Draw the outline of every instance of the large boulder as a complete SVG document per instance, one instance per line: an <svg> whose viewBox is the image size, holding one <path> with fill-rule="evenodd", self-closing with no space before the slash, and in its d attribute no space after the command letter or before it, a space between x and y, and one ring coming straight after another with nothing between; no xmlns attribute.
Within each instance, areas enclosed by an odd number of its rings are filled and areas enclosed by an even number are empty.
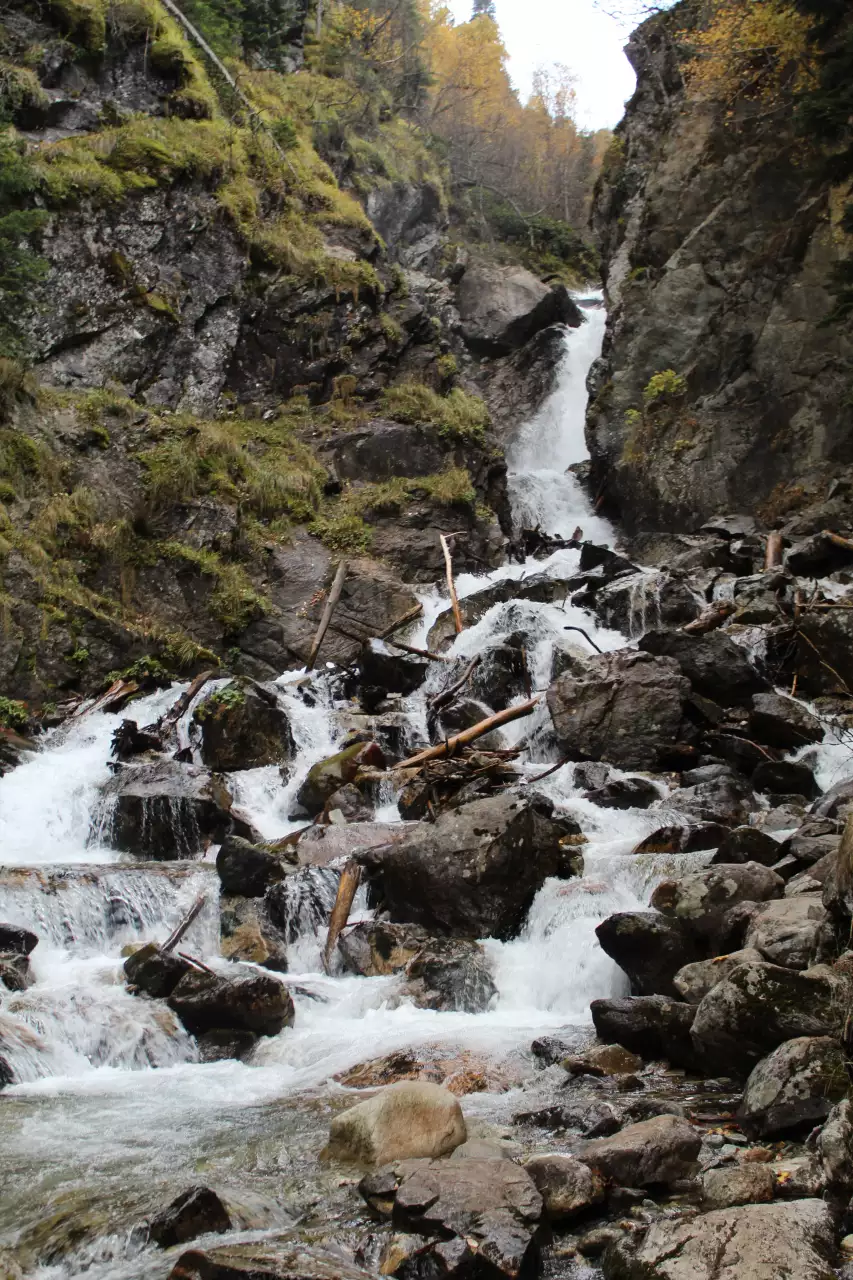
<svg viewBox="0 0 853 1280"><path fill-rule="evenodd" d="M701 1134L685 1120L672 1115L660 1115L629 1126L610 1136L590 1141L578 1153L578 1159L611 1181L626 1187L640 1187L669 1183L692 1174L701 1146Z"/></svg>
<svg viewBox="0 0 853 1280"><path fill-rule="evenodd" d="M803 704L783 695L770 692L753 695L748 723L751 736L759 741L784 750L790 750L823 740L824 730L820 722Z"/></svg>
<svg viewBox="0 0 853 1280"><path fill-rule="evenodd" d="M661 882L652 894L651 905L664 914L682 922L703 937L710 937L718 930L723 916L732 907L741 902L761 902L782 897L786 883L771 869L754 862L740 864L718 864L701 871Z"/></svg>
<svg viewBox="0 0 853 1280"><path fill-rule="evenodd" d="M258 1035L273 1036L294 1022L294 1005L287 988L271 975L249 972L232 976L193 970L184 976L171 993L168 1003L188 1031L194 1035L217 1029L246 1030Z"/></svg>
<svg viewBox="0 0 853 1280"><path fill-rule="evenodd" d="M358 921L341 935L338 945L338 951L345 971L367 977L385 976L403 971L431 940L426 930L417 925L397 924L382 920Z"/></svg>
<svg viewBox="0 0 853 1280"><path fill-rule="evenodd" d="M192 970L192 966L180 957L171 953L163 953L158 944L153 942L144 945L134 952L125 960L123 969L128 986L135 992L139 992L155 999L166 998L170 995L181 980Z"/></svg>
<svg viewBox="0 0 853 1280"><path fill-rule="evenodd" d="M28 956L38 944L39 938L35 933L21 926L7 923L0 923L0 952L18 954Z"/></svg>
<svg viewBox="0 0 853 1280"><path fill-rule="evenodd" d="M691 1033L698 1056L711 1070L747 1074L759 1060L784 1041L795 1037L835 1035L839 1031L850 992L849 983L844 977L823 966L800 972L767 963L741 964L724 980L712 988L697 1007Z"/></svg>
<svg viewBox="0 0 853 1280"><path fill-rule="evenodd" d="M463 937L510 937L518 931L537 890L548 877L572 874L572 850L560 844L564 829L549 816L549 804L536 797L526 798L507 792L440 813L434 823L421 822L410 828L393 847L377 847L359 855L382 894L392 922L414 922L433 930Z"/></svg>
<svg viewBox="0 0 853 1280"><path fill-rule="evenodd" d="M609 917L596 928L596 935L603 950L620 966L630 979L632 992L636 995L657 995L678 996L672 982L675 974L700 954L692 932L682 921L668 918L656 911L643 912L622 912Z"/></svg>
<svg viewBox="0 0 853 1280"><path fill-rule="evenodd" d="M479 943L464 939L444 938L429 941L407 965L405 993L420 1007L438 1010L477 1013L485 1011L497 993L488 961L483 947Z"/></svg>
<svg viewBox="0 0 853 1280"><path fill-rule="evenodd" d="M565 1154L534 1155L525 1162L524 1167L542 1197L545 1212L551 1221L563 1223L574 1219L603 1201L605 1194L605 1184L597 1172L573 1156Z"/></svg>
<svg viewBox="0 0 853 1280"><path fill-rule="evenodd" d="M685 701L690 691L688 683L673 660L627 650L590 657L578 673L566 672L548 689L547 702L561 750L570 758L604 760L626 769L653 769L667 759L680 735Z"/></svg>
<svg viewBox="0 0 853 1280"><path fill-rule="evenodd" d="M701 636L688 635L677 631L652 631L643 636L639 643L640 651L659 656L665 656L675 661L696 692L725 706L747 702L754 695L769 688L767 679L754 668L745 649L720 631L713 631Z"/></svg>
<svg viewBox="0 0 853 1280"><path fill-rule="evenodd" d="M834 1104L847 1095L848 1083L844 1053L838 1041L831 1037L797 1037L784 1042L756 1065L747 1080L738 1116L742 1128L747 1132L764 1137L812 1126L828 1116Z"/></svg>
<svg viewBox="0 0 853 1280"><path fill-rule="evenodd" d="M246 897L262 897L271 884L280 882L286 874L284 859L239 837L227 836L217 853L216 866L222 892L226 894L236 894Z"/></svg>
<svg viewBox="0 0 853 1280"><path fill-rule="evenodd" d="M235 679L212 692L197 705L193 715L193 723L197 730L202 763L222 773L276 764L292 758L295 746L288 718L274 692L247 679Z"/></svg>
<svg viewBox="0 0 853 1280"><path fill-rule="evenodd" d="M746 823L753 812L760 806L748 780L724 766L708 766L683 774L684 785L672 791L668 798L668 805L682 816L702 823L733 827Z"/></svg>
<svg viewBox="0 0 853 1280"><path fill-rule="evenodd" d="M803 970L815 962L824 932L827 914L819 899L808 894L769 902L761 906L751 919L744 940L745 947L757 950L766 961L789 968Z"/></svg>
<svg viewBox="0 0 853 1280"><path fill-rule="evenodd" d="M330 797L343 786L352 782L363 767L384 767L385 761L383 753L376 743L358 742L314 764L297 791L296 799L291 818L312 818L320 814Z"/></svg>
<svg viewBox="0 0 853 1280"><path fill-rule="evenodd" d="M707 993L720 982L726 979L739 965L752 962L761 962L764 958L758 951L745 949L689 964L677 972L673 979L673 986L678 998L694 1005L698 1005Z"/></svg>
<svg viewBox="0 0 853 1280"><path fill-rule="evenodd" d="M832 1214L828 1206L816 1198L777 1203L753 1204L713 1211L687 1219L663 1220L653 1223L644 1237L627 1236L610 1248L604 1258L604 1280L783 1280L834 1280L835 1232Z"/></svg>
<svg viewBox="0 0 853 1280"><path fill-rule="evenodd" d="M232 813L232 796L222 778L198 766L169 761L123 767L103 788L103 807L92 822L91 841L108 841L115 849L149 860L171 860L195 857L211 843L220 843L229 833L251 838L252 833L247 824Z"/></svg>
<svg viewBox="0 0 853 1280"><path fill-rule="evenodd" d="M599 999L591 1002L590 1008L594 1026L599 1037L606 1043L616 1043L647 1060L666 1059L674 1065L695 1069L700 1062L691 1038L691 1029L696 1012L696 1007L658 995L618 999Z"/></svg>
<svg viewBox="0 0 853 1280"><path fill-rule="evenodd" d="M330 1125L328 1153L331 1158L377 1167L399 1160L446 1155L468 1139L465 1122L457 1097L438 1085L421 1081L408 1081L388 1086L372 1097L337 1115Z"/></svg>
<svg viewBox="0 0 853 1280"><path fill-rule="evenodd" d="M241 961L262 966L274 971L287 972L287 938L283 930L274 922L266 899L232 894L221 894L219 906L220 938L220 954L226 959L234 962Z"/></svg>
<svg viewBox="0 0 853 1280"><path fill-rule="evenodd" d="M705 1211L723 1209L736 1205L754 1203L768 1203L772 1201L775 1187L774 1172L764 1163L750 1162L731 1167L710 1168L702 1177L702 1206Z"/></svg>
<svg viewBox="0 0 853 1280"><path fill-rule="evenodd" d="M549 288L524 267L481 263L467 267L458 286L457 299L463 339L471 351L479 355L501 356L521 347L540 330L557 323L577 326L584 321L579 309L563 286Z"/></svg>
<svg viewBox="0 0 853 1280"><path fill-rule="evenodd" d="M853 1187L853 1097L848 1096L836 1104L832 1109L818 1136L816 1145L819 1158L829 1186L835 1191L841 1191L849 1195Z"/></svg>

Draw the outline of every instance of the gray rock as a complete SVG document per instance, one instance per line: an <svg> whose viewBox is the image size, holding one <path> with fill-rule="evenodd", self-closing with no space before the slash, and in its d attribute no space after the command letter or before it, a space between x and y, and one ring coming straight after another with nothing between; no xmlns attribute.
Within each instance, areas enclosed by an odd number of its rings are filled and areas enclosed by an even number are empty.
<svg viewBox="0 0 853 1280"><path fill-rule="evenodd" d="M251 838L251 828L231 812L232 797L223 779L197 766L167 761L124 767L103 788L103 812L93 819L93 836L103 839L101 828L106 827L106 838L117 850L150 860L170 860L196 857L209 841L221 842L229 833Z"/></svg>
<svg viewBox="0 0 853 1280"><path fill-rule="evenodd" d="M244 897L262 897L269 886L282 880L286 873L286 865L283 859L239 837L229 836L223 840L216 858L216 867L223 893L240 895Z"/></svg>
<svg viewBox="0 0 853 1280"><path fill-rule="evenodd" d="M125 960L123 968L128 985L154 999L165 998L169 996L184 976L192 970L190 964L179 956L169 953L163 954L157 943L148 943L134 952Z"/></svg>
<svg viewBox="0 0 853 1280"><path fill-rule="evenodd" d="M753 666L745 649L737 644L728 636L717 630L701 636L686 635L682 632L648 632L639 643L641 651L658 656L667 656L675 661L696 692L725 706L746 702L752 695L767 688L769 683Z"/></svg>
<svg viewBox="0 0 853 1280"><path fill-rule="evenodd" d="M270 1236L249 1242L230 1244L202 1250L193 1249L179 1256L170 1275L171 1280L256 1280L261 1277L278 1280L373 1280L373 1273L361 1269L340 1253L309 1247L302 1241L295 1243L291 1230L280 1237Z"/></svg>
<svg viewBox="0 0 853 1280"><path fill-rule="evenodd" d="M431 939L425 929L418 925L400 924L380 920L358 922L344 933L339 940L338 948L345 971L367 977L385 976L403 971Z"/></svg>
<svg viewBox="0 0 853 1280"><path fill-rule="evenodd" d="M198 730L202 763L222 773L277 764L292 759L295 749L295 744L287 715L279 704L275 693L252 681L242 679L234 680L212 692L197 705L193 715L193 723Z"/></svg>
<svg viewBox="0 0 853 1280"><path fill-rule="evenodd" d="M771 963L794 969L805 969L815 962L827 914L819 899L801 896L766 903L753 915L746 933L744 945L761 953L762 957Z"/></svg>
<svg viewBox="0 0 853 1280"><path fill-rule="evenodd" d="M329 798L341 787L352 782L362 767L384 767L385 759L380 747L374 742L358 742L313 765L298 789L294 809L290 816L294 818L313 817L321 813Z"/></svg>
<svg viewBox="0 0 853 1280"><path fill-rule="evenodd" d="M667 802L680 816L702 823L733 827L745 824L758 806L759 802L748 781L725 766L709 766L703 769L692 770L682 776L686 785L672 791Z"/></svg>
<svg viewBox="0 0 853 1280"><path fill-rule="evenodd" d="M830 1037L799 1037L784 1042L754 1068L747 1081L738 1115L739 1121L744 1131L765 1137L811 1126L828 1116L834 1104L846 1095L848 1084L844 1053L838 1041Z"/></svg>
<svg viewBox="0 0 853 1280"><path fill-rule="evenodd" d="M768 1203L773 1200L775 1185L774 1174L767 1165L753 1162L740 1164L734 1167L721 1167L706 1171L702 1178L702 1206L705 1211L721 1210L737 1205L753 1203Z"/></svg>
<svg viewBox="0 0 853 1280"><path fill-rule="evenodd" d="M754 862L741 864L718 864L705 870L674 879L662 881L652 895L652 905L661 912L687 924L699 934L708 938L716 932L726 911L735 905L744 902L760 902L783 897L784 881L770 869Z"/></svg>
<svg viewBox="0 0 853 1280"><path fill-rule="evenodd" d="M603 950L620 966L630 979L632 992L637 995L678 995L672 982L676 973L700 954L693 933L681 920L671 919L655 911L645 912L622 912L609 917L596 928L596 935Z"/></svg>
<svg viewBox="0 0 853 1280"><path fill-rule="evenodd" d="M564 287L550 289L523 267L476 264L467 268L457 289L457 305L462 323L461 330L466 345L477 354L493 356L502 355L521 347L538 332L555 323L566 323L576 326L582 321L578 308Z"/></svg>
<svg viewBox="0 0 853 1280"><path fill-rule="evenodd" d="M480 1013L486 1010L497 993L485 951L479 943L463 939L450 938L430 940L407 965L405 993L418 1007L471 1013Z"/></svg>
<svg viewBox="0 0 853 1280"><path fill-rule="evenodd" d="M821 793L810 766L803 763L783 760L774 762L769 760L757 766L753 774L752 781L756 790L778 796L800 795L811 801Z"/></svg>
<svg viewBox="0 0 853 1280"><path fill-rule="evenodd" d="M642 1060L618 1044L592 1044L578 1054L563 1054L561 1066L571 1075L613 1076L634 1073L642 1068Z"/></svg>
<svg viewBox="0 0 853 1280"><path fill-rule="evenodd" d="M215 1192L205 1186L195 1186L180 1195L162 1211L151 1218L148 1223L148 1237L162 1249L170 1248L209 1233L221 1234L231 1229L232 1223L226 1207Z"/></svg>
<svg viewBox="0 0 853 1280"><path fill-rule="evenodd" d="M817 1153L828 1183L835 1191L842 1191L849 1195L853 1185L853 1098L846 1097L833 1107L817 1138Z"/></svg>
<svg viewBox="0 0 853 1280"><path fill-rule="evenodd" d="M169 996L168 1003L189 1032L194 1035L217 1029L244 1030L267 1036L277 1035L284 1027L292 1025L294 1017L294 1005L289 993L282 983L272 976L255 972L226 976L191 969L180 981Z"/></svg>
<svg viewBox="0 0 853 1280"><path fill-rule="evenodd" d="M714 863L734 864L752 861L771 868L783 855L783 845L771 835L757 828L749 826L737 826L725 834L713 859Z"/></svg>
<svg viewBox="0 0 853 1280"><path fill-rule="evenodd" d="M626 1127L612 1136L590 1141L578 1154L578 1159L621 1186L640 1187L672 1182L692 1174L701 1145L701 1135L683 1119L670 1115L662 1115Z"/></svg>
<svg viewBox="0 0 853 1280"><path fill-rule="evenodd" d="M667 1059L674 1065L695 1069L699 1062L691 1037L691 1030L696 1012L695 1006L675 1001L659 995L621 999L601 999L592 1001L590 1008L596 1032L602 1040L619 1044L646 1060Z"/></svg>
<svg viewBox="0 0 853 1280"><path fill-rule="evenodd" d="M818 719L798 701L775 693L758 693L752 697L752 706L749 716L749 730L752 736L760 741L783 750L790 750L823 740L823 728Z"/></svg>
<svg viewBox="0 0 853 1280"><path fill-rule="evenodd" d="M762 961L764 957L757 951L745 949L739 951L686 965L674 977L673 986L678 996L692 1005L698 1005L709 991L726 978L741 964Z"/></svg>
<svg viewBox="0 0 853 1280"><path fill-rule="evenodd" d="M284 932L273 922L267 900L256 897L250 898L235 894L221 894L219 905L220 935L220 953L226 960L252 963L280 972L287 972L287 939Z"/></svg>
<svg viewBox="0 0 853 1280"><path fill-rule="evenodd" d="M524 1167L542 1197L545 1213L552 1221L565 1222L576 1218L603 1201L605 1196L605 1184L596 1171L571 1155L552 1154L548 1155L535 1155L525 1162Z"/></svg>

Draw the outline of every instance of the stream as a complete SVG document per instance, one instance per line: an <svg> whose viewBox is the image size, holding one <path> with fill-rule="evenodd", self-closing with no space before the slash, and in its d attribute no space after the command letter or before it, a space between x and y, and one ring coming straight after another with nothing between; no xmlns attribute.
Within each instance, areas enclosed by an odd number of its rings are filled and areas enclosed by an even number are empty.
<svg viewBox="0 0 853 1280"><path fill-rule="evenodd" d="M507 1125L518 1103L520 1079L533 1075L529 1046L536 1035L574 1027L580 1044L590 1033L589 1002L625 990L623 976L597 946L594 927L613 912L640 908L673 861L662 855L630 855L637 842L668 819L666 811L600 809L582 798L571 764L560 768L536 787L578 819L587 838L582 879L545 882L520 935L509 942L486 941L498 993L489 1010L479 1015L423 1010L396 996L397 978L326 977L319 960L327 921L306 909L287 958L297 1014L293 1028L260 1042L251 1062L198 1063L194 1045L163 1005L127 993L122 978L122 948L142 940L164 940L201 891L208 901L185 941L188 952L220 967L215 851L194 862L130 863L109 847L109 826L99 808L116 717L94 711L51 733L39 753L0 780L0 919L30 927L41 939L31 958L36 981L27 991L0 995L0 1031L18 1083L0 1093L0 1130L4 1191L0 1208L0 1275L4 1248L13 1250L26 1275L51 1280L86 1274L96 1280L166 1277L177 1253L148 1246L134 1225L193 1183L213 1185L237 1205L235 1239L298 1224L306 1237L346 1239L354 1213L342 1172L318 1160L331 1116L355 1097L332 1077L359 1063L400 1050L489 1065L509 1086L461 1099L470 1127ZM613 529L595 514L568 466L585 457L586 374L600 350L606 313L597 298L585 300L583 327L566 333L566 351L554 390L539 412L520 428L507 454L515 519L569 538L577 525L594 542L613 542ZM298 769L285 785L274 767L232 775L235 803L267 840L295 829L286 814L310 765L328 754L344 731L329 689L309 708L298 694L298 672L285 672L277 683L298 745ZM582 626L603 651L625 646L625 635L601 628L580 608L515 601L496 606L455 640L453 654L472 655L512 631L526 631L534 688L547 687L555 648L587 644L566 626ZM531 740L520 767L532 778L556 759L543 700L533 718L506 726L507 743ZM507 565L485 577L461 576L457 588L463 597L498 579L544 573L563 579L577 571L579 552L565 549L542 561ZM425 698L440 685L442 671L432 670L426 685L401 703L415 741L425 738ZM156 720L187 686L176 685L133 704L123 714L143 725ZM424 616L405 639L419 646L448 599L433 588L423 593ZM399 820L392 795L376 820ZM681 872L711 855L678 855ZM190 711L180 729L186 746Z"/></svg>

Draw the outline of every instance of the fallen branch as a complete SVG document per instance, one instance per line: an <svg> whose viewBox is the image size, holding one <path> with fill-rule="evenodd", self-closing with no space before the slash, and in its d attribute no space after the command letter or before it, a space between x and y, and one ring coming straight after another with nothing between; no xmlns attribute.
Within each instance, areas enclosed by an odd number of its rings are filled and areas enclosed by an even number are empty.
<svg viewBox="0 0 853 1280"><path fill-rule="evenodd" d="M390 646L403 652L416 656L422 657L434 661L449 663L454 660L447 656L435 653L428 650L419 648L395 641L389 639L384 641Z"/></svg>
<svg viewBox="0 0 853 1280"><path fill-rule="evenodd" d="M326 974L330 972L331 959L341 933L347 923L355 895L361 880L361 866L351 858L344 866L342 871L335 902L330 917L328 933L323 955L323 967Z"/></svg>
<svg viewBox="0 0 853 1280"><path fill-rule="evenodd" d="M682 633L696 635L705 634L720 627L735 611L736 607L733 601L722 600L715 603L705 610L695 619L681 628Z"/></svg>
<svg viewBox="0 0 853 1280"><path fill-rule="evenodd" d="M456 632L460 633L464 630L464 625L457 595L453 576L451 555L447 535L441 534L440 541L444 557L446 569L446 576Z"/></svg>
<svg viewBox="0 0 853 1280"><path fill-rule="evenodd" d="M570 762L569 757L562 759L545 771L532 778L526 780L527 784L538 783L554 773Z"/></svg>
<svg viewBox="0 0 853 1280"><path fill-rule="evenodd" d="M423 605L419 603L414 606L398 619L382 631L377 634L376 638L384 640L392 634L420 616L423 611Z"/></svg>
<svg viewBox="0 0 853 1280"><path fill-rule="evenodd" d="M177 927L159 949L161 954L167 954L173 950L182 939L206 903L206 895L201 895L193 904Z"/></svg>
<svg viewBox="0 0 853 1280"><path fill-rule="evenodd" d="M171 729L187 710L198 693L205 684L217 674L214 668L201 673L193 679L187 690L181 695L171 709L162 716L157 726L162 730Z"/></svg>
<svg viewBox="0 0 853 1280"><path fill-rule="evenodd" d="M599 653L603 652L599 646L595 643L584 629L578 626L572 625L567 625L562 628L568 631L576 631L583 635L592 648Z"/></svg>
<svg viewBox="0 0 853 1280"><path fill-rule="evenodd" d="M459 679L429 701L429 709L432 713L436 713L452 702L457 693L465 686L473 674L480 661L479 653L470 662Z"/></svg>
<svg viewBox="0 0 853 1280"><path fill-rule="evenodd" d="M853 551L853 541L829 530L824 530L823 535L836 545L845 549Z"/></svg>
<svg viewBox="0 0 853 1280"><path fill-rule="evenodd" d="M531 714L540 700L537 696L528 701L508 708L488 718L435 746L428 749L394 766L395 771L405 768L410 768L421 765L430 760L454 754L458 748L476 740L490 731L514 720Z"/></svg>
<svg viewBox="0 0 853 1280"><path fill-rule="evenodd" d="M74 710L70 718L76 718L82 715L97 711L105 711L128 699L139 690L139 684L135 681L118 678L93 704L89 705L82 703Z"/></svg>
<svg viewBox="0 0 853 1280"><path fill-rule="evenodd" d="M311 648L306 665L308 670L312 670L315 665L316 659L342 592L348 566L346 560L342 560L339 565L316 633Z"/></svg>
<svg viewBox="0 0 853 1280"><path fill-rule="evenodd" d="M783 549L783 538L781 533L777 532L771 532L768 536L766 544L764 567L765 572L782 565Z"/></svg>
<svg viewBox="0 0 853 1280"><path fill-rule="evenodd" d="M215 971L211 968L196 958L180 950L177 954L188 963L192 966L212 976L216 976Z"/></svg>

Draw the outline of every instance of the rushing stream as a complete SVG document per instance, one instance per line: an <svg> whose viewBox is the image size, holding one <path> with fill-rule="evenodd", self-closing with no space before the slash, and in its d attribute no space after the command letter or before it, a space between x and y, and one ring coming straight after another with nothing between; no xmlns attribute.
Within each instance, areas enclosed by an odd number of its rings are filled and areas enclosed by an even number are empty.
<svg viewBox="0 0 853 1280"><path fill-rule="evenodd" d="M668 864L661 856L627 856L638 840L663 822L662 812L601 810L582 798L567 764L537 786L578 818L588 838L583 879L544 884L519 938L486 942L499 995L481 1015L427 1012L395 998L396 978L326 977L319 960L325 924L309 916L288 957L297 1013L294 1027L260 1043L251 1062L197 1063L193 1044L163 1005L128 994L121 979L122 948L135 941L165 938L203 887L209 901L185 942L188 950L215 966L219 960L217 878L209 857L196 863L129 864L111 849L98 806L116 717L95 712L51 733L43 750L0 781L0 919L30 926L42 939L32 956L36 985L0 998L0 1028L19 1083L0 1094L4 1189L0 1211L0 1265L4 1244L40 1254L39 1277L90 1275L99 1280L167 1275L172 1256L140 1244L132 1225L193 1182L210 1181L246 1208L241 1225L256 1231L289 1224L325 1196L327 1231L340 1178L317 1159L332 1111L350 1096L331 1077L353 1065L401 1049L514 1066L516 1080L532 1038L550 1028L575 1026L586 1035L589 1000L621 990L621 977L597 946L593 929L606 915L642 905ZM604 310L594 301L584 307L586 325L566 334L566 352L555 389L539 413L521 428L509 452L511 492L517 519L569 537L577 525L595 542L613 539L566 467L584 457L585 378L603 340ZM329 753L340 730L329 698L309 708L297 694L292 671L278 681L299 748L299 770L285 787L276 768L249 771L232 778L237 805L267 839L293 829L286 815L296 787L312 763ZM534 687L547 685L554 647L584 641L564 628L577 623L605 650L625 645L624 635L599 628L582 609L517 601L497 606L455 641L454 653L471 654L522 627L530 637ZM577 551L560 551L544 562L508 565L485 578L464 575L457 584L463 597L502 576L544 573L563 579L577 570ZM506 727L509 742L530 736L538 745L521 767L533 777L550 758L544 707L538 709L539 726L527 719ZM512 1114L512 1090L465 1097L468 1117L502 1120ZM182 685L134 703L124 714L150 724L180 695ZM419 645L447 600L435 589L424 594L424 617L409 638ZM415 740L422 737L428 685L403 703ZM377 818L398 820L392 796Z"/></svg>

